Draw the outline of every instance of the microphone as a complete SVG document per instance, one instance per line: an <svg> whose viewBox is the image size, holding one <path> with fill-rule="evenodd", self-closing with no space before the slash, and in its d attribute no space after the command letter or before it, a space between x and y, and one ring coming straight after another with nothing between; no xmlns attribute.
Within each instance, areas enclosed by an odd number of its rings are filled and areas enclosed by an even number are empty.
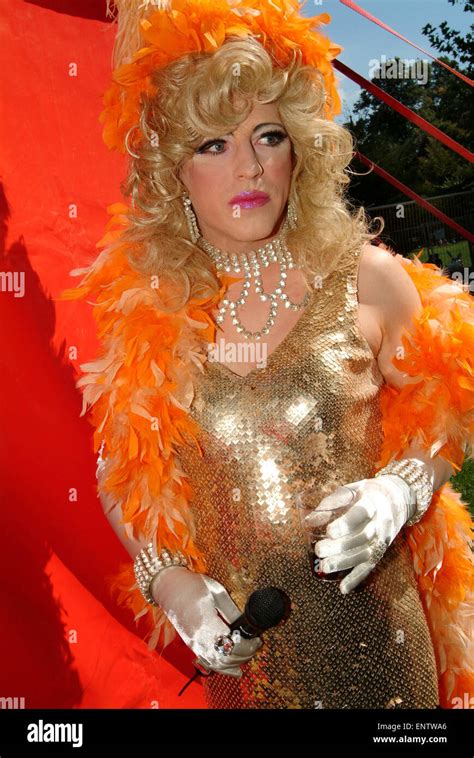
<svg viewBox="0 0 474 758"><path fill-rule="evenodd" d="M228 624L230 630L229 634L230 638L236 632L245 639L251 639L258 636L263 632L277 625L288 618L291 612L291 599L284 591L276 587L268 586L256 590L250 595L246 603L244 611L237 619L230 623L218 612L219 616ZM195 673L178 694L179 696L198 675L208 676L215 672L207 666L207 662L199 656L194 661Z"/></svg>
<svg viewBox="0 0 474 758"><path fill-rule="evenodd" d="M273 627L288 617L291 611L291 601L288 595L282 590L272 586L255 590L248 599L243 613L229 625L231 635L235 630L247 640L260 635L264 631Z"/></svg>

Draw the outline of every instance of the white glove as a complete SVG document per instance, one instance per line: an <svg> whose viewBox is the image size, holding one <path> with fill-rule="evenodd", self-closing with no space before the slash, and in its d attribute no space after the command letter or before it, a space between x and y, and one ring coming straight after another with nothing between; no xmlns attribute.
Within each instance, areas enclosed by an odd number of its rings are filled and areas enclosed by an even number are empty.
<svg viewBox="0 0 474 758"><path fill-rule="evenodd" d="M363 581L375 567L407 521L414 515L416 508L416 496L412 487L397 474L381 474L376 477L351 483L337 489L321 501L315 510L332 508L347 504L347 487L355 492L357 500L345 514L331 523L326 530L327 539L319 540L315 545L315 554L322 559L318 568L326 573L353 568L339 584L341 592L347 594ZM455 473L449 461L435 454L435 450L423 450L415 441L407 450L403 460L414 460L422 464L433 492L437 490ZM306 523L311 527L311 514L306 519Z"/></svg>
<svg viewBox="0 0 474 758"><path fill-rule="evenodd" d="M227 674L238 678L242 676L241 665L249 661L263 643L259 636L249 640L234 634L235 645L230 655L226 655L214 649L214 642L217 636L229 634L229 626L218 617L217 610L227 622L231 623L241 615L241 611L221 584L207 575L189 570L182 566L169 566L158 573L152 581L150 589L155 600L162 609L185 643L208 669L223 674Z"/></svg>
<svg viewBox="0 0 474 758"><path fill-rule="evenodd" d="M344 577L339 586L342 593L347 594L366 578L381 558L383 553L391 544L405 523L413 515L415 504L412 489L401 477L392 474L388 474L343 485L356 493L357 499L345 514L328 525L326 532L327 538L317 541L314 548L317 556L324 559L319 563L319 569L325 573L329 573L354 567L352 571ZM339 488L321 501L315 510L327 508L331 509L347 502L347 489ZM309 527L312 526L311 513L305 520ZM378 555L373 553L378 544L379 550Z"/></svg>

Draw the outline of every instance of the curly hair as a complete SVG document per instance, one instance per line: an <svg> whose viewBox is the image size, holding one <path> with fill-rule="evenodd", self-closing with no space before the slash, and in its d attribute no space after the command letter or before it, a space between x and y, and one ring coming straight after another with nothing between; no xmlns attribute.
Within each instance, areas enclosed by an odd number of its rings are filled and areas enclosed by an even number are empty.
<svg viewBox="0 0 474 758"><path fill-rule="evenodd" d="M301 64L301 51L295 50L290 64L283 69L255 38L231 37L214 53L189 53L155 72L152 79L157 93L142 95L139 129L140 139L129 145L130 129L126 139L127 151L131 158L126 178L121 187L123 194L131 197L130 225L121 238L131 242L129 256L131 265L146 274L165 276L172 289L174 302L159 303L165 312L179 311L191 297L212 297L221 286L208 255L190 241L182 200L185 188L179 177L179 169L205 138L230 131L247 118L255 102L277 104L281 120L289 135L295 160L288 199L293 201L298 217L298 228L287 233L287 242L296 264L300 266L310 284L317 277L324 277L336 268L349 248L358 248L381 232L381 228L371 235L363 207L353 208L346 195L346 188L350 180L348 167L353 155L353 137L347 129L322 116L326 94L321 73L314 67Z"/></svg>

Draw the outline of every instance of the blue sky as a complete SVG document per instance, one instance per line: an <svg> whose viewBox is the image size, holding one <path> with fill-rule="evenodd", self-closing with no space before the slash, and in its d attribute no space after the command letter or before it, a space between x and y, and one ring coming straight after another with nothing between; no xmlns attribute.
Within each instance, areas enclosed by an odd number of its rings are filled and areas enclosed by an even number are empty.
<svg viewBox="0 0 474 758"><path fill-rule="evenodd" d="M424 58L422 53L344 5L337 0L324 0L320 1L308 0L301 13L306 16L316 16L326 11L331 17L331 23L320 27L320 31L345 49L337 58L358 73L369 80L369 61L385 55L387 60L395 56L411 59ZM473 20L473 14L463 12L461 4L453 6L446 0L354 0L358 5L381 20L407 38L436 56L440 54L430 46L428 38L421 33L421 29L428 22L436 27L443 21L465 34ZM346 121L361 90L359 86L336 71L341 96L343 101L342 114L336 121ZM466 84L466 95L469 88Z"/></svg>

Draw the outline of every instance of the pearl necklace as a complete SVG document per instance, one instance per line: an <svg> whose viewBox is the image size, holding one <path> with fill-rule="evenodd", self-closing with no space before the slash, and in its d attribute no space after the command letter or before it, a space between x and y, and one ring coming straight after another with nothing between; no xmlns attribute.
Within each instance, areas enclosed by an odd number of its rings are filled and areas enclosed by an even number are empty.
<svg viewBox="0 0 474 758"><path fill-rule="evenodd" d="M223 299L216 322L222 324L228 309L237 331L247 339L260 339L263 334L268 334L274 325L280 301L284 302L286 308L298 310L306 306L310 298L310 293L306 293L301 303L292 303L284 291L287 277L287 269L296 268L291 253L283 239L279 236L256 250L248 253L230 254L214 246L201 236L197 243L212 259L218 270L230 273L241 273L243 267L245 271L245 278L239 298L235 301L230 301L227 297ZM252 285L262 301L270 301L270 314L262 329L252 333L244 327L237 315L237 309L245 303ZM261 266L267 268L270 262L278 262L280 266L279 282L273 293L264 294L261 276Z"/></svg>

